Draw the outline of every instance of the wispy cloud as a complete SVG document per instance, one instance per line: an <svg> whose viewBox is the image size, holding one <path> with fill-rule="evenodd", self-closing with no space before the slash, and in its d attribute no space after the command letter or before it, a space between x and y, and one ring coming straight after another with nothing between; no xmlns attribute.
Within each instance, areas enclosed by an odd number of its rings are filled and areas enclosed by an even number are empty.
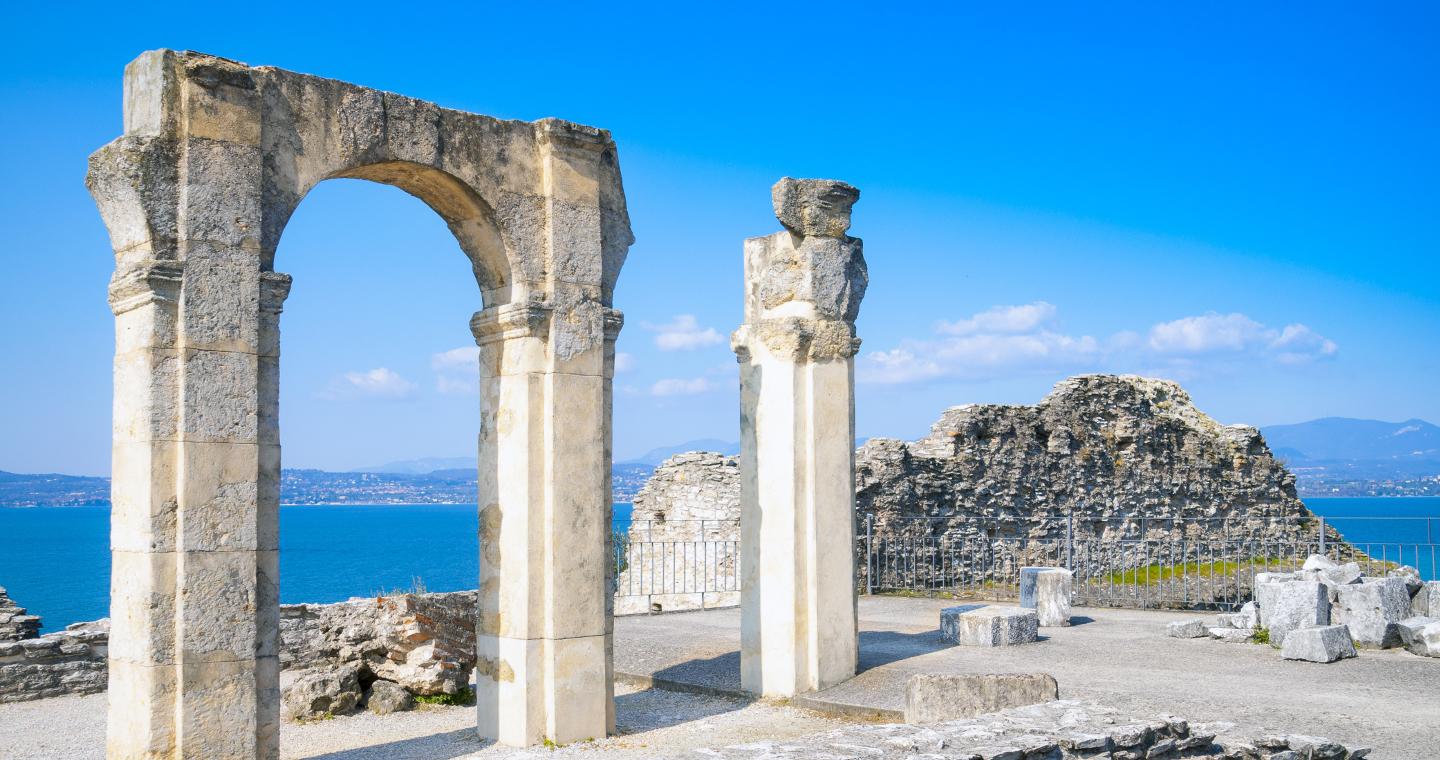
<svg viewBox="0 0 1440 760"><path fill-rule="evenodd" d="M632 354L624 352L617 352L615 356L614 367L615 372L619 373L631 371L634 367L635 362Z"/></svg>
<svg viewBox="0 0 1440 760"><path fill-rule="evenodd" d="M1304 324L1293 324L1280 328L1271 328L1243 314L1208 313L1156 324L1142 332L1124 330L1105 337L1066 334L1055 324L1058 310L1048 302L1038 301L1030 304L994 307L957 321L942 321L935 326L936 337L907 339L894 348L862 355L857 376L865 382L896 384L943 378L983 380L1036 372L1118 370L1191 375L1204 368L1238 360L1298 365L1335 355L1339 346Z"/></svg>
<svg viewBox="0 0 1440 760"><path fill-rule="evenodd" d="M660 397L669 396L696 395L705 393L715 390L718 386L712 379L705 377L696 377L692 378L669 378L660 380L654 383L651 388L651 395Z"/></svg>
<svg viewBox="0 0 1440 760"><path fill-rule="evenodd" d="M435 374L436 388L439 393L462 395L478 394L478 346L463 346L431 355L430 365Z"/></svg>
<svg viewBox="0 0 1440 760"><path fill-rule="evenodd" d="M701 327L695 316L688 314L681 314L674 317L670 322L662 324L641 323L642 328L656 334L654 340L656 346L663 351L676 351L691 350L724 343L725 337L712 327Z"/></svg>
<svg viewBox="0 0 1440 760"><path fill-rule="evenodd" d="M368 370L347 372L333 379L318 396L328 400L377 399L386 400L401 400L411 398L416 390L416 385L388 368L381 367Z"/></svg>

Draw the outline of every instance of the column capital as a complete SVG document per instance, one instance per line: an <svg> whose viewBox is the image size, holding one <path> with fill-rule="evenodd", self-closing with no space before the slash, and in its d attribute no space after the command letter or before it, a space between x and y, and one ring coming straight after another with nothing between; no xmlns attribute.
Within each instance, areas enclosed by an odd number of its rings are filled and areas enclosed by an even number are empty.
<svg viewBox="0 0 1440 760"><path fill-rule="evenodd" d="M488 307L474 314L470 324L477 346L485 346L497 342L514 338L545 338L548 334L550 317L553 311L549 304L541 302L528 302L519 304L505 304Z"/></svg>
<svg viewBox="0 0 1440 760"><path fill-rule="evenodd" d="M260 272L259 307L262 312L268 314L280 314L283 308L283 304L290 292L292 284L292 278L289 274L274 272Z"/></svg>
<svg viewBox="0 0 1440 760"><path fill-rule="evenodd" d="M855 335L855 324L842 320L784 317L760 320L742 326L732 335L731 344L740 362L749 362L755 346L763 346L768 353L796 362L847 359L856 356L862 341Z"/></svg>
<svg viewBox="0 0 1440 760"><path fill-rule="evenodd" d="M139 307L157 303L174 304L178 303L184 268L183 262L166 260L148 260L115 272L112 276L108 289L108 299L113 313L117 316Z"/></svg>

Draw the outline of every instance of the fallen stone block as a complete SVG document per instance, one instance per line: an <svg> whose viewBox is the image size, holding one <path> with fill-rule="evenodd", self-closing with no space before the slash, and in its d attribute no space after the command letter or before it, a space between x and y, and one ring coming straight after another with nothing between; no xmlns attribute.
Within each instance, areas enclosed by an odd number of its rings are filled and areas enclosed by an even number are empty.
<svg viewBox="0 0 1440 760"><path fill-rule="evenodd" d="M1070 626L1072 585L1072 573L1068 569L1051 567L1022 567L1020 573L1020 608L1035 609L1041 626L1048 627Z"/></svg>
<svg viewBox="0 0 1440 760"><path fill-rule="evenodd" d="M1208 634L1212 637L1228 643L1245 643L1251 641L1254 632L1247 629L1225 628L1213 627L1208 629Z"/></svg>
<svg viewBox="0 0 1440 760"><path fill-rule="evenodd" d="M1408 594L1412 597L1424 587L1425 583L1417 569L1407 565L1405 565L1389 570L1386 575L1387 578L1398 578L1404 581Z"/></svg>
<svg viewBox="0 0 1440 760"><path fill-rule="evenodd" d="M1215 627L1220 628L1238 629L1248 631L1254 630L1257 621L1253 621L1249 616L1242 613L1225 613L1217 616Z"/></svg>
<svg viewBox="0 0 1440 760"><path fill-rule="evenodd" d="M1331 621L1330 591L1323 583L1297 580L1280 583L1279 593L1275 595L1271 614L1268 622L1269 640L1272 646L1281 647L1288 632L1301 628L1330 625Z"/></svg>
<svg viewBox="0 0 1440 760"><path fill-rule="evenodd" d="M1408 651L1423 656L1440 658L1440 621L1433 618L1425 618L1430 621L1421 626L1402 629L1402 636L1406 637L1405 645ZM1404 621L1399 626L1405 626L1412 621Z"/></svg>
<svg viewBox="0 0 1440 760"><path fill-rule="evenodd" d="M407 690L395 683L383 680L377 680L367 692L366 703L366 709L374 714L383 715L412 709L415 703L413 697Z"/></svg>
<svg viewBox="0 0 1440 760"><path fill-rule="evenodd" d="M981 609L987 606L982 604L969 604L943 608L940 612L940 627L942 640L951 643L959 643L959 616L969 611Z"/></svg>
<svg viewBox="0 0 1440 760"><path fill-rule="evenodd" d="M1318 554L1310 554L1302 566L1302 570L1309 571L1315 571L1329 569L1337 566L1337 563L1322 555Z"/></svg>
<svg viewBox="0 0 1440 760"><path fill-rule="evenodd" d="M1253 584L1255 599L1259 613L1260 627L1269 627L1271 615L1274 611L1279 594L1283 584L1295 579L1294 573L1274 573L1264 572L1255 575Z"/></svg>
<svg viewBox="0 0 1440 760"><path fill-rule="evenodd" d="M1208 627L1203 619L1176 621L1168 623L1166 629L1167 636L1186 639L1208 637L1209 633Z"/></svg>
<svg viewBox="0 0 1440 760"><path fill-rule="evenodd" d="M282 691L282 714L287 720L300 721L347 713L354 709L361 700L362 694L359 678L363 667L353 664L344 664L331 669L319 669L307 671L299 675L293 683Z"/></svg>
<svg viewBox="0 0 1440 760"><path fill-rule="evenodd" d="M1362 572L1360 566L1353 562L1342 564L1320 571L1320 581L1331 585L1345 585L1358 583L1362 577Z"/></svg>
<svg viewBox="0 0 1440 760"><path fill-rule="evenodd" d="M956 612L949 616L953 622L947 621L947 615L964 607L942 609L942 638L964 646L991 647L1014 645L1035 642L1038 636L1038 617L1035 612L1015 607L986 607ZM954 631L954 638L947 638L949 631Z"/></svg>
<svg viewBox="0 0 1440 760"><path fill-rule="evenodd" d="M1394 624L1396 632L1400 639L1400 646L1410 648L1412 644L1426 626L1432 623L1440 622L1440 618L1425 616L1415 616Z"/></svg>
<svg viewBox="0 0 1440 760"><path fill-rule="evenodd" d="M1053 676L1043 673L1022 674L921 674L913 676L907 681L905 715L906 723L933 723L961 719L1012 708L1042 703L1058 699L1058 685Z"/></svg>
<svg viewBox="0 0 1440 760"><path fill-rule="evenodd" d="M1399 633L1393 625L1411 616L1411 602L1404 577L1392 577L1348 585L1331 587L1333 600L1330 623L1348 625L1355 641L1363 645L1384 648L1399 646L1401 642Z"/></svg>
<svg viewBox="0 0 1440 760"><path fill-rule="evenodd" d="M1281 655L1284 659L1326 663L1356 657L1356 652L1349 630L1344 624L1318 627L1302 628L1289 631L1281 648Z"/></svg>
<svg viewBox="0 0 1440 760"><path fill-rule="evenodd" d="M1427 581L1419 591L1412 595L1411 602L1412 616L1432 616L1440 617L1440 581Z"/></svg>

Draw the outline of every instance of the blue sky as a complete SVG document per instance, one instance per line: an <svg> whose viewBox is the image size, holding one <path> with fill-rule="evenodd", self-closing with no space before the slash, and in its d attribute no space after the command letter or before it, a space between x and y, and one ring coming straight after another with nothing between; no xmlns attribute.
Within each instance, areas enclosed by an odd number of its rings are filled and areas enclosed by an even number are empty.
<svg viewBox="0 0 1440 760"><path fill-rule="evenodd" d="M185 48L347 80L503 118L564 117L614 131L637 239L614 299L627 316L614 416L617 459L693 438L737 439L736 372L727 341L741 314L741 240L776 230L767 190L781 175L839 177L862 188L851 232L864 239L872 279L860 319L858 434L918 437L946 406L969 402L1035 403L1058 378L1089 371L1138 372L1180 379L1203 409L1224 422L1284 423L1331 415L1440 421L1440 181L1440 71L1437 11L1425 5L1231 4L1179 9L1152 4L916 6L880 11L831 3L806 9L751 6L488 5L452 12L347 3L330 10L304 4L220 6L149 12L117 4L47 16L11 10L0 38L0 217L6 270L0 293L0 470L107 473L113 332L104 289L114 264L104 229L83 184L86 155L120 133L121 68L143 49ZM421 456L462 456L473 450L478 406L465 353L478 297L465 260L438 217L400 190L347 179L323 183L301 204L280 245L276 267L296 277L283 320L282 430L287 465L344 469Z"/></svg>

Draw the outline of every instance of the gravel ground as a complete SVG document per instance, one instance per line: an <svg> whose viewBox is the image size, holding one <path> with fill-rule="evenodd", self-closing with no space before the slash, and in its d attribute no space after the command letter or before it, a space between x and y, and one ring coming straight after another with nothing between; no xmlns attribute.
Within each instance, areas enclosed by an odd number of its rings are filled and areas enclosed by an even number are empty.
<svg viewBox="0 0 1440 760"><path fill-rule="evenodd" d="M533 758L579 755L588 757L671 758L692 749L788 739L830 731L850 724L811 712L776 704L652 690L638 691L617 685L616 700L619 736L554 750L542 749L520 750L481 743L474 733L474 708L425 706L410 712L381 716L364 713L303 725L283 724L281 743L283 758L323 758L327 760L428 760L462 758ZM0 705L0 758L19 760L100 760L104 755L105 694Z"/></svg>

